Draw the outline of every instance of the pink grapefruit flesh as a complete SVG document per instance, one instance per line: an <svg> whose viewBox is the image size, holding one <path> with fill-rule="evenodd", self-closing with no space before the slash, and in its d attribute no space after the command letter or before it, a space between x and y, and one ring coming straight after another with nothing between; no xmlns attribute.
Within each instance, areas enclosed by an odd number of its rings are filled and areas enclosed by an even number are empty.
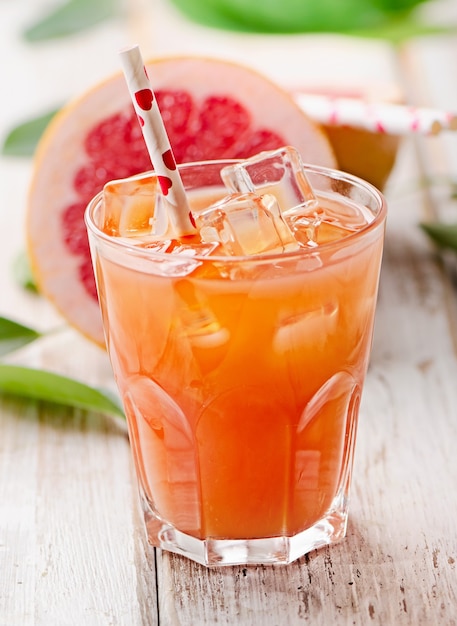
<svg viewBox="0 0 457 626"><path fill-rule="evenodd" d="M126 177L150 169L151 165L123 76L119 74L99 84L63 108L45 131L36 154L34 174L30 188L27 221L27 236L30 261L40 291L52 301L63 316L86 336L103 346L104 340L83 215L89 200L101 190L107 181ZM300 110L287 92L257 72L241 65L216 59L185 57L153 60L147 64L147 71L153 85L177 163L218 158L241 158L288 144L296 146L305 162L335 167L336 161L331 145L324 132Z"/></svg>

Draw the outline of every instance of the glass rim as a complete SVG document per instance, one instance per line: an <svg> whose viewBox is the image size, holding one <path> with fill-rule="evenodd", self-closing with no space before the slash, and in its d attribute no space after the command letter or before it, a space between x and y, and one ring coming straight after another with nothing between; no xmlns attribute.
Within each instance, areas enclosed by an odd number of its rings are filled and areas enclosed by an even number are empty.
<svg viewBox="0 0 457 626"><path fill-rule="evenodd" d="M363 189L367 193L375 200L379 208L372 221L360 229L342 238L321 244L312 248L301 247L297 250L282 252L264 253L249 255L223 255L219 254L203 255L193 254L192 258L199 261L212 261L232 264L246 262L265 263L275 261L279 259L285 260L304 258L318 254L321 250L326 252L343 248L352 245L358 240L364 238L385 221L387 214L387 204L384 194L372 184L357 176L344 171L323 166L304 163L304 171L346 182ZM92 215L103 200L103 189L89 201L84 213L84 219L87 229L100 241L126 253L163 261L171 256L167 253L139 247L126 241L126 238L118 238L106 233L97 226ZM238 163L240 159L218 159L177 164L179 169L212 164L212 165ZM115 179L120 180L142 179L155 173L153 169L122 179Z"/></svg>

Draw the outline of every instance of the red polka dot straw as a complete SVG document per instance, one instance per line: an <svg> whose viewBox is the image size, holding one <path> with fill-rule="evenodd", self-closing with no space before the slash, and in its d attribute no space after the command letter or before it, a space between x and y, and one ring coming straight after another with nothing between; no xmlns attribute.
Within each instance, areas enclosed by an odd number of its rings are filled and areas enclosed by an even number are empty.
<svg viewBox="0 0 457 626"><path fill-rule="evenodd" d="M408 106L399 104L373 102L355 98L331 97L319 94L297 93L295 96L298 103L309 116L319 123L337 126L345 126L367 130L371 132L384 133L395 135L403 135L412 133L428 135L433 135L443 131L457 131L457 113L429 108Z"/></svg>
<svg viewBox="0 0 457 626"><path fill-rule="evenodd" d="M177 237L196 233L195 223L192 216L181 178L178 171L170 144L157 103L151 84L149 80L139 48L137 45L120 50L120 57L126 81L145 141L162 193L166 197L171 219Z"/></svg>

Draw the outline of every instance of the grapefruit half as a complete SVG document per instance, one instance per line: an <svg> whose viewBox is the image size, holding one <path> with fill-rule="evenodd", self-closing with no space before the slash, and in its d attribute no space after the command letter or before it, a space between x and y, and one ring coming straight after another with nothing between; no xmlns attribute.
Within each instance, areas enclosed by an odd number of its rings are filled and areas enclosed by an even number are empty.
<svg viewBox="0 0 457 626"><path fill-rule="evenodd" d="M37 149L29 197L27 220L27 237L29 258L39 290L52 301L66 320L97 344L104 345L104 339L83 215L87 203L110 180L126 177L150 169L151 165L123 76L119 73L96 86L65 106L48 126ZM147 68L169 136L177 163L216 158L241 158L289 144L297 148L306 162L333 167L337 165L331 145L324 132L302 112L287 92L262 75L243 65L218 59L194 57L173 57L153 60L147 63Z"/></svg>

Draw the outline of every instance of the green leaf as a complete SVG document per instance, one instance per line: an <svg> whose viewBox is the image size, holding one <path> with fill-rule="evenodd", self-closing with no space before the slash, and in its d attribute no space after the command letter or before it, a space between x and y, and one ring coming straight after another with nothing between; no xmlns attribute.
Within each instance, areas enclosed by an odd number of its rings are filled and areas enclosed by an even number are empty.
<svg viewBox="0 0 457 626"><path fill-rule="evenodd" d="M57 110L53 110L25 122L17 126L11 130L4 141L1 151L3 155L10 156L15 156L28 157L33 156L35 150L38 142L42 134L52 118L56 115Z"/></svg>
<svg viewBox="0 0 457 626"><path fill-rule="evenodd" d="M387 40L394 44L399 44L412 38L433 35L442 35L456 33L457 25L451 24L446 26L434 25L430 25L404 17L393 17L377 27L361 29L352 29L347 32L349 34L363 38L370 38Z"/></svg>
<svg viewBox="0 0 457 626"><path fill-rule="evenodd" d="M45 401L51 403L121 417L125 416L117 401L113 400L111 393L91 387L72 379L48 371L29 368L20 366L0 364L0 392L18 397Z"/></svg>
<svg viewBox="0 0 457 626"><path fill-rule="evenodd" d="M367 38L372 37L387 39L393 42L400 42L413 36L449 30L448 26L441 28L419 23L419 13L416 20L415 8L427 0L281 0L264 0L260 2L256 0L171 0L179 10L192 20L216 28L251 32L282 33L339 32Z"/></svg>
<svg viewBox="0 0 457 626"><path fill-rule="evenodd" d="M421 227L434 242L441 247L457 251L457 224L446 224L438 222L433 223L424 223L420 224Z"/></svg>
<svg viewBox="0 0 457 626"><path fill-rule="evenodd" d="M0 317L0 356L1 356L18 349L37 339L43 335L35 330L20 324L4 317Z"/></svg>
<svg viewBox="0 0 457 626"><path fill-rule="evenodd" d="M33 275L27 253L23 251L15 258L12 267L13 275L17 283L23 288L36 293L38 292L37 284Z"/></svg>
<svg viewBox="0 0 457 626"><path fill-rule="evenodd" d="M33 42L62 37L82 31L92 27L107 19L114 17L120 14L120 0L68 0L67 2L56 9L25 30L23 34L24 38L30 42Z"/></svg>

